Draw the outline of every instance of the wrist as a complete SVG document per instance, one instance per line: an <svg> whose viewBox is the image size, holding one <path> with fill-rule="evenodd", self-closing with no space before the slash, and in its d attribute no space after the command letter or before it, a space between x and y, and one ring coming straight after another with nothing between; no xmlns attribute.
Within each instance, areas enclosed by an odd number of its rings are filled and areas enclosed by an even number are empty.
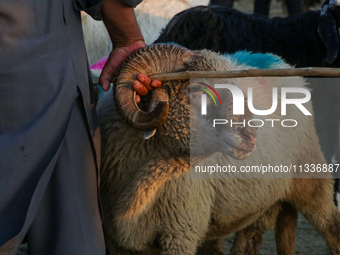
<svg viewBox="0 0 340 255"><path fill-rule="evenodd" d="M142 36L140 37L133 37L122 40L121 38L118 38L116 42L114 43L113 44L113 49L120 48L128 47L129 48L140 48L146 46L146 44L143 37Z"/></svg>
<svg viewBox="0 0 340 255"><path fill-rule="evenodd" d="M106 26L114 47L115 48L126 47L131 45L135 42L141 41L144 42L143 36L138 25L132 8L122 2L118 0L103 0L102 9L103 20Z"/></svg>

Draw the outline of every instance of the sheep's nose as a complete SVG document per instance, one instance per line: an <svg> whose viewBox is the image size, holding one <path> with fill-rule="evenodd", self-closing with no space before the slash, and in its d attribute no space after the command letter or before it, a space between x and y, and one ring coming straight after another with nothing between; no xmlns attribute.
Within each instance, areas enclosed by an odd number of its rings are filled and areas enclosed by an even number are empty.
<svg viewBox="0 0 340 255"><path fill-rule="evenodd" d="M255 128L251 127L246 127L242 129L241 132L243 139L248 142L252 144L255 144L257 137L257 133Z"/></svg>

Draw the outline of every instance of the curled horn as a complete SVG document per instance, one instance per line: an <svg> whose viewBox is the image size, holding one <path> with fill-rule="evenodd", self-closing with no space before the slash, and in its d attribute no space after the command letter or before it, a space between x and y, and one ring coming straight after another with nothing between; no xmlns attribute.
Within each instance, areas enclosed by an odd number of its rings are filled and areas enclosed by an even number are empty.
<svg viewBox="0 0 340 255"><path fill-rule="evenodd" d="M135 52L122 64L114 82L115 83L114 92L115 103L118 111L125 121L135 128L146 131L155 129L164 123L168 115L169 103L168 104L169 99L167 93L161 93L163 96L156 96L157 100L152 100L152 106L149 112L142 111L138 106L135 100L135 92L132 88L132 84L135 79L135 74L142 73L149 75L177 71L183 68L185 63L193 57L194 52L180 46L171 44L157 44L155 45L147 46ZM159 89L160 92L165 90Z"/></svg>

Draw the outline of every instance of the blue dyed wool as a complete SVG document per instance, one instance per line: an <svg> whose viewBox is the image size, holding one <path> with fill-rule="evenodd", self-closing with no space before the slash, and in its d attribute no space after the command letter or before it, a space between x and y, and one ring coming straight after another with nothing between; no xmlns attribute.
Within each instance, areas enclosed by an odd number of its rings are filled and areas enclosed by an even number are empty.
<svg viewBox="0 0 340 255"><path fill-rule="evenodd" d="M249 51L239 51L233 54L224 55L229 57L231 61L236 61L238 65L242 65L242 64L250 66L256 68L261 69L265 69L282 68L282 66L286 64L285 63L281 58L275 55L269 53L265 54L257 53L253 53Z"/></svg>

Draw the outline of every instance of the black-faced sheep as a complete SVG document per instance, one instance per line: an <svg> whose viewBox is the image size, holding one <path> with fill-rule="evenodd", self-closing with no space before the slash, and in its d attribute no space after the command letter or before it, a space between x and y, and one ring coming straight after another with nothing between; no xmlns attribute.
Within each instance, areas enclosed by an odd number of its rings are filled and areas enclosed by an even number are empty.
<svg viewBox="0 0 340 255"><path fill-rule="evenodd" d="M288 63L297 67L318 67L323 66L340 67L338 30L340 26L340 7L329 8L330 2L326 1L323 6L323 15L320 15L321 11L309 11L296 17L268 19L260 15L249 15L230 8L213 6L209 7L195 7L184 11L176 15L169 23L155 43L174 42L193 50L208 49L223 53L234 53L241 50L246 50L258 53L272 53L281 57ZM317 132L319 136L322 150L328 163L333 163L332 158L340 159L339 150L340 98L340 86L336 84L336 79L325 86L323 82L318 84L312 84L312 98ZM338 180L335 188L336 192L340 192Z"/></svg>
<svg viewBox="0 0 340 255"><path fill-rule="evenodd" d="M225 6L230 7L232 8L234 4L234 0L211 0L210 3L210 5L214 5Z"/></svg>
<svg viewBox="0 0 340 255"><path fill-rule="evenodd" d="M169 23L155 42L156 43L174 42L193 50L208 49L222 53L233 53L244 50L251 51L255 53L272 53L281 57L288 63L297 67L324 66L340 67L340 60L334 52L338 52L338 44L332 44L328 41L324 42L327 38L321 38L317 29L323 30L328 29L327 33L336 32L336 27L329 26L329 28L324 27L323 21L320 20L320 11L309 11L301 15L294 17L269 19L260 15L253 14L251 15L243 13L237 10L226 7L212 6L197 6L184 11L176 15ZM337 27L340 27L340 7L337 7L328 15L337 21ZM334 63L327 64L323 62L327 55L327 61Z"/></svg>
<svg viewBox="0 0 340 255"><path fill-rule="evenodd" d="M124 62L115 81L114 97L116 108L113 104L112 94L107 94L99 100L98 107L102 140L102 158L100 194L103 206L103 223L107 247L111 255L143 254L182 255L194 255L198 246L205 244L216 245L215 240L245 227L266 214L275 214L275 220L281 202L287 202L294 206L288 214L283 215L284 219L296 215L296 210L300 211L325 238L332 254L340 254L340 215L332 201L332 181L328 179L285 179L190 178L190 153L201 153L199 139L190 142L190 137L202 137L200 123L204 120L202 116L194 111L193 105L198 104L201 93L194 90L200 85L195 83L190 85L188 80L164 82L162 87L153 91L149 103L145 106L150 112L144 112L137 106L132 88L133 74L138 73L153 74L162 72L183 71L220 71L248 67L209 51L191 51L185 48L168 44L150 46L137 51ZM319 144L311 116L306 117L297 109L287 112L286 118L299 119L299 124L294 130L280 126L255 129L248 126L222 129L210 142L219 144L222 153L216 152L205 159L219 165L229 165L282 164L326 163ZM230 80L229 82L246 91L248 87L253 87L254 103L260 109L267 109L271 106L272 87L296 87L305 88L303 79L298 77L292 78L259 78ZM232 97L228 91L221 95L226 98L223 109L226 119L240 121L239 117L231 114ZM157 128L156 134L148 140L143 140L143 130L152 130ZM283 119L278 109L267 118ZM245 104L245 119L249 120L252 116ZM310 103L303 104L312 113L312 107ZM201 157L194 157L193 162L200 161ZM212 101L208 101L208 107L214 107ZM256 136L258 136L256 149L254 150Z"/></svg>

